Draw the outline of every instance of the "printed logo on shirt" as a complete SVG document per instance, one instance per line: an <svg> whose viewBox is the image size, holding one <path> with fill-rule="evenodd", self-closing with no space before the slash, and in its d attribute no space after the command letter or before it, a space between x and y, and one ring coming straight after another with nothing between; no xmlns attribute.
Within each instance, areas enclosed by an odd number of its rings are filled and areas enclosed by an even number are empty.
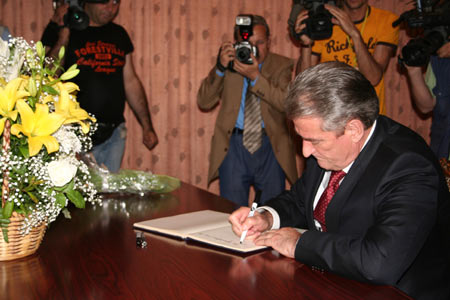
<svg viewBox="0 0 450 300"><path fill-rule="evenodd" d="M122 68L125 64L125 52L118 48L114 44L98 41L96 42L86 42L85 47L73 50L77 58L76 62L78 66L82 66L91 67L95 72L100 73L110 74L118 72L118 68Z"/></svg>
<svg viewBox="0 0 450 300"><path fill-rule="evenodd" d="M324 46L326 53L329 58L333 57L335 61L339 61L344 62L347 64L352 65L352 60L355 55L351 45L350 45L348 40L343 41L338 39L332 39L324 44ZM375 48L375 39L372 37L370 37L365 45L370 53L373 53Z"/></svg>

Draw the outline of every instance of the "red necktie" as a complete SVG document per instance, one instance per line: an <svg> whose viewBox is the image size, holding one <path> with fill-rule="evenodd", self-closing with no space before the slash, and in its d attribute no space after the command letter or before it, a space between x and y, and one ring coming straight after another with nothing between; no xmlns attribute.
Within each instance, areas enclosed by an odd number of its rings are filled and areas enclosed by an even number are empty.
<svg viewBox="0 0 450 300"><path fill-rule="evenodd" d="M332 171L329 180L328 185L322 194L314 211L314 218L321 224L322 231L326 232L325 218L325 214L327 207L338 188L341 180L346 174L343 170L339 171Z"/></svg>

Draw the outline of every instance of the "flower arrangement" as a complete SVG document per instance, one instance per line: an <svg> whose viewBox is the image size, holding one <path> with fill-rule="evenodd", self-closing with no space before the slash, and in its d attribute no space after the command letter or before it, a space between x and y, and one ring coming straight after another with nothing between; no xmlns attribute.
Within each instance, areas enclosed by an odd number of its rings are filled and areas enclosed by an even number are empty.
<svg viewBox="0 0 450 300"><path fill-rule="evenodd" d="M0 223L4 241L8 242L8 225L12 216L18 214L25 216L20 232L25 236L33 228L43 223L49 224L62 212L67 217L71 217L66 205L71 202L78 208L84 208L85 202L100 203L95 186L92 182L88 166L78 158L79 154L88 151L92 146L91 137L95 121L94 117L81 108L76 100L77 85L69 81L80 72L75 64L66 71L62 70L61 61L64 56L64 47L60 50L58 58L52 59L45 56L45 50L41 42L31 45L21 38L14 38L7 42L0 40L0 133L2 145L0 151L0 179L2 183L2 204L0 210ZM59 77L55 74L63 72Z"/></svg>

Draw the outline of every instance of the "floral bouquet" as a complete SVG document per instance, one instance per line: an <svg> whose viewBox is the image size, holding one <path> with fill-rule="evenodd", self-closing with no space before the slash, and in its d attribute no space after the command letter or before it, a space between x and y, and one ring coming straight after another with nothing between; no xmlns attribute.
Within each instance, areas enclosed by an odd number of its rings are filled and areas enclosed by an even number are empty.
<svg viewBox="0 0 450 300"><path fill-rule="evenodd" d="M80 153L87 152L92 146L91 137L95 119L79 106L75 94L78 89L77 85L68 81L80 73L75 64L64 73L60 63L64 55L64 47L60 50L58 58L52 59L45 56L45 51L41 42L31 45L21 38L14 38L7 43L0 39L0 133L2 145L0 151L0 179L2 183L2 199L0 211L0 224L4 241L8 243L8 227L13 217L19 215L24 217L20 230L23 237L34 228L43 224L49 224L62 212L67 217L71 217L66 207L70 201L78 208L84 208L86 201L94 203L100 202L87 165L77 157ZM63 73L57 77L58 71Z"/></svg>

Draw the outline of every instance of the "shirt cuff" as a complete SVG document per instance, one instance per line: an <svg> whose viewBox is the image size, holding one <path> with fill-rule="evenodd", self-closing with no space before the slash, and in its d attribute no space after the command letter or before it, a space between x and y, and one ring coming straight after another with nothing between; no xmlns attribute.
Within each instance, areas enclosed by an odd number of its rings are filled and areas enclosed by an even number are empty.
<svg viewBox="0 0 450 300"><path fill-rule="evenodd" d="M259 213L263 213L261 212L267 211L272 215L273 221L272 227L269 229L272 230L279 229L280 227L280 219L278 213L272 208L268 206L264 206L257 208L256 212L257 211Z"/></svg>
<svg viewBox="0 0 450 300"><path fill-rule="evenodd" d="M223 77L224 76L224 72L222 72L217 69L216 68L216 73L219 77Z"/></svg>

